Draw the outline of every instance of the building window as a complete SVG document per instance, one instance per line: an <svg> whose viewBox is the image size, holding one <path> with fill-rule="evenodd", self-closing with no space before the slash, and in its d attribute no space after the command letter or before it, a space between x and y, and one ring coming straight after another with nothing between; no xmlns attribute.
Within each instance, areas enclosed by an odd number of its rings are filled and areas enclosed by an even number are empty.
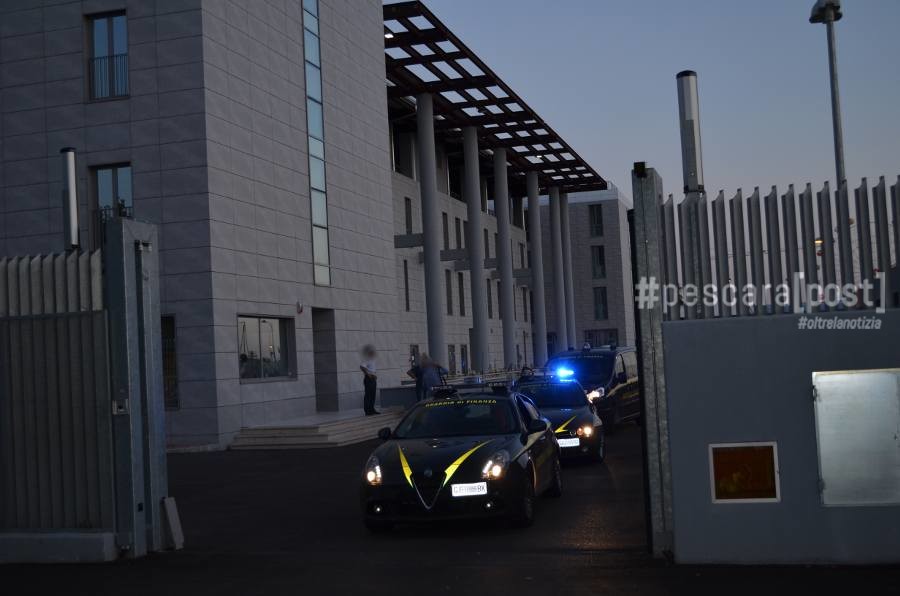
<svg viewBox="0 0 900 596"><path fill-rule="evenodd" d="M278 378L286 378L294 375L292 340L293 332L292 319L275 318L251 316L238 316L239 365L239 377L243 380Z"/></svg>
<svg viewBox="0 0 900 596"><path fill-rule="evenodd" d="M305 70L310 193L312 220L312 248L314 275L314 284L319 285L330 285L330 249L327 208L326 169L324 150L324 123L322 103L322 88L319 31L318 26L318 0L303 0L303 13Z"/></svg>
<svg viewBox="0 0 900 596"><path fill-rule="evenodd" d="M104 99L128 96L128 42L126 17L124 13L117 13L89 17L90 27L90 52L89 71L90 93L91 99Z"/></svg>
<svg viewBox="0 0 900 596"><path fill-rule="evenodd" d="M468 365L468 348L466 344L460 344L460 370L463 375L468 374L469 370Z"/></svg>
<svg viewBox="0 0 900 596"><path fill-rule="evenodd" d="M523 287L522 290L523 315L524 322L528 322L529 318L528 289Z"/></svg>
<svg viewBox="0 0 900 596"><path fill-rule="evenodd" d="M453 296L452 279L451 272L448 268L445 271L445 287L446 305L446 309L447 315L453 315Z"/></svg>
<svg viewBox="0 0 900 596"><path fill-rule="evenodd" d="M448 371L449 375L454 376L457 374L455 346L456 345L450 344L448 346Z"/></svg>
<svg viewBox="0 0 900 596"><path fill-rule="evenodd" d="M404 287L405 305L405 309L408 313L410 310L410 303L409 280L408 261L404 259L403 262L403 271Z"/></svg>
<svg viewBox="0 0 900 596"><path fill-rule="evenodd" d="M461 219L457 217L455 220L455 227L456 249L463 249L462 230L462 224Z"/></svg>
<svg viewBox="0 0 900 596"><path fill-rule="evenodd" d="M487 229L483 229L484 251L484 258L489 260L490 256L490 252L489 233Z"/></svg>
<svg viewBox="0 0 900 596"><path fill-rule="evenodd" d="M593 287L594 311L594 316L595 320L608 320L607 288L605 287Z"/></svg>
<svg viewBox="0 0 900 596"><path fill-rule="evenodd" d="M525 268L526 266L526 260L525 253L526 255L525 247L524 243L519 243L520 263L520 268Z"/></svg>
<svg viewBox="0 0 900 596"><path fill-rule="evenodd" d="M405 228L406 234L412 234L413 232L412 200L408 197L404 197L405 219Z"/></svg>
<svg viewBox="0 0 900 596"><path fill-rule="evenodd" d="M614 328L608 328L606 329L593 329L584 331L584 342L588 343L593 347L597 347L607 345L618 344L618 330Z"/></svg>
<svg viewBox="0 0 900 596"><path fill-rule="evenodd" d="M459 311L459 316L466 316L465 299L465 294L464 277L463 272L457 272L458 289Z"/></svg>
<svg viewBox="0 0 900 596"><path fill-rule="evenodd" d="M92 180L94 191L94 216L91 222L94 248L100 248L104 243L104 223L111 219L121 217L133 218L133 195L131 166L127 164L118 164L93 168L92 173Z"/></svg>
<svg viewBox="0 0 900 596"><path fill-rule="evenodd" d="M449 225L448 220L448 216L446 212L442 212L442 221L443 243L443 250L449 250L450 246Z"/></svg>
<svg viewBox="0 0 900 596"><path fill-rule="evenodd" d="M590 236L595 237L603 236L603 218L602 205L597 204L595 205L590 205L589 208L590 232Z"/></svg>
<svg viewBox="0 0 900 596"><path fill-rule="evenodd" d="M489 319L493 318L493 307L492 288L491 279L486 280L486 299Z"/></svg>
<svg viewBox="0 0 900 596"><path fill-rule="evenodd" d="M161 316L161 338L164 391L164 407L168 410L178 409L180 405L178 391L177 363L175 316Z"/></svg>
<svg viewBox="0 0 900 596"><path fill-rule="evenodd" d="M594 279L606 279L605 254L605 250L604 246L591 246L592 266L592 275Z"/></svg>

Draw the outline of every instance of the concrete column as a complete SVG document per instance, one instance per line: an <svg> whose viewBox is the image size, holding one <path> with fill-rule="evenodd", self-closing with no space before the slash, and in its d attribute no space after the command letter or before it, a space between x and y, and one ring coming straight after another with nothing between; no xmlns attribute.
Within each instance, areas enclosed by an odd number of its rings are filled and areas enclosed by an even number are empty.
<svg viewBox="0 0 900 596"><path fill-rule="evenodd" d="M532 314L532 325L535 341L533 362L535 366L543 366L547 361L547 333L543 261L542 238L541 215L539 201L538 177L536 172L527 172L526 177L526 184L528 199L528 223L530 242L533 305Z"/></svg>
<svg viewBox="0 0 900 596"><path fill-rule="evenodd" d="M444 308L442 292L442 273L440 257L441 237L440 208L438 204L435 140L432 95L425 93L417 96L417 141L420 170L419 180L422 209L422 227L424 239L424 268L428 350L430 356L446 367L447 353L444 324Z"/></svg>
<svg viewBox="0 0 900 596"><path fill-rule="evenodd" d="M517 365L515 337L515 319L514 314L515 304L514 295L515 291L511 250L510 215L507 172L506 152L505 148L496 148L494 152L494 206L498 228L498 242L497 255L501 281L500 294L500 307L502 315L502 324L504 368Z"/></svg>
<svg viewBox="0 0 900 596"><path fill-rule="evenodd" d="M576 334L574 296L574 283L573 279L569 216L568 197L567 193L560 193L560 200L561 237L563 248L563 268L565 288L567 341L569 347L578 347Z"/></svg>
<svg viewBox="0 0 900 596"><path fill-rule="evenodd" d="M562 242L560 198L559 187L551 187L549 193L552 261L553 265L553 303L555 318L555 328L557 338L556 345L557 350L566 349L568 340L566 308L564 266L564 258Z"/></svg>
<svg viewBox="0 0 900 596"><path fill-rule="evenodd" d="M474 371L485 372L489 361L488 342L487 308L484 269L483 227L481 205L481 187L477 131L476 127L467 127L463 130L464 140L464 170L463 195L467 205L468 231L466 242L470 268L470 288L473 324L472 333L472 353L471 366Z"/></svg>

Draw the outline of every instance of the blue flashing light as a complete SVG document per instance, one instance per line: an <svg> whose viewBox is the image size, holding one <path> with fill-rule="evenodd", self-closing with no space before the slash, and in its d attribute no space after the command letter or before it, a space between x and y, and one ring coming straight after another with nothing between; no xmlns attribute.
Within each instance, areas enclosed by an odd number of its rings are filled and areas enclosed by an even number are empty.
<svg viewBox="0 0 900 596"><path fill-rule="evenodd" d="M574 375L574 371L570 369L564 368L558 368L556 372L557 376L561 378L566 378L570 377Z"/></svg>

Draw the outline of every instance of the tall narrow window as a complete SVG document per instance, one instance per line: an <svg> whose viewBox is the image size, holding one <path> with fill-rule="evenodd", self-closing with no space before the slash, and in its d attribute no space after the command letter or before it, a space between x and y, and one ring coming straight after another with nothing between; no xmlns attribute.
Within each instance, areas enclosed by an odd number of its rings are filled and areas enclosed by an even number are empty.
<svg viewBox="0 0 900 596"><path fill-rule="evenodd" d="M104 223L110 219L120 217L133 217L133 199L131 167L127 164L117 164L119 165L101 166L93 169L94 201L94 211L90 225L92 229L93 244L94 248L100 248L104 243Z"/></svg>
<svg viewBox="0 0 900 596"><path fill-rule="evenodd" d="M490 258L490 252L489 233L487 229L483 229L484 245L484 258L486 259Z"/></svg>
<svg viewBox="0 0 900 596"><path fill-rule="evenodd" d="M526 268L525 247L524 243L519 243L520 263L520 268Z"/></svg>
<svg viewBox="0 0 900 596"><path fill-rule="evenodd" d="M410 197L404 197L405 219L405 234L413 234L413 224L412 205L412 201Z"/></svg>
<svg viewBox="0 0 900 596"><path fill-rule="evenodd" d="M409 280L408 261L404 259L403 262L403 273L404 285L405 305L405 309L408 313L410 310L410 303Z"/></svg>
<svg viewBox="0 0 900 596"><path fill-rule="evenodd" d="M458 249L463 249L462 230L461 219L457 217L455 220L455 226L456 248Z"/></svg>
<svg viewBox="0 0 900 596"><path fill-rule="evenodd" d="M303 10L306 98L309 164L310 193L312 220L312 248L314 279L315 285L330 285L330 249L327 206L326 169L324 150L324 128L319 30L318 25L318 0L303 0Z"/></svg>
<svg viewBox="0 0 900 596"><path fill-rule="evenodd" d="M124 13L96 15L89 18L91 48L89 65L90 95L92 99L103 99L128 96L128 42L126 17Z"/></svg>
<svg viewBox="0 0 900 596"><path fill-rule="evenodd" d="M594 309L594 316L595 320L608 320L607 288L605 287L593 287Z"/></svg>
<svg viewBox="0 0 900 596"><path fill-rule="evenodd" d="M528 322L529 318L528 289L523 287L522 290L523 317L524 322Z"/></svg>
<svg viewBox="0 0 900 596"><path fill-rule="evenodd" d="M464 277L463 272L457 272L458 288L459 312L459 316L466 316L465 298L465 294Z"/></svg>
<svg viewBox="0 0 900 596"><path fill-rule="evenodd" d="M493 318L493 308L492 287L491 280L487 278L486 283L486 297L488 317L489 319Z"/></svg>
<svg viewBox="0 0 900 596"><path fill-rule="evenodd" d="M590 235L593 237L603 236L603 213L601 204L589 205Z"/></svg>
<svg viewBox="0 0 900 596"><path fill-rule="evenodd" d="M605 258L605 250L604 246L591 246L592 264L592 277L595 279L603 279L606 277Z"/></svg>
<svg viewBox="0 0 900 596"><path fill-rule="evenodd" d="M450 246L449 225L448 220L448 216L446 212L442 212L442 220L443 242L443 250L449 250Z"/></svg>
<svg viewBox="0 0 900 596"><path fill-rule="evenodd" d="M445 286L446 308L447 315L453 315L453 298L452 277L450 269L445 269Z"/></svg>

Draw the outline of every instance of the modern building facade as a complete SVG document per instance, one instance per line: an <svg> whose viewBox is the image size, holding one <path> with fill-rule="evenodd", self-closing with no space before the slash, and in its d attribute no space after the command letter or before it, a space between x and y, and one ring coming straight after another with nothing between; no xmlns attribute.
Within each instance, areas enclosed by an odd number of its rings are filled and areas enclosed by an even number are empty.
<svg viewBox="0 0 900 596"><path fill-rule="evenodd" d="M0 256L64 251L61 148L75 148L81 247L91 250L103 247L100 223L106 217L133 217L159 225L168 436L171 446L225 445L242 429L324 412L358 408L363 394L358 351L366 343L379 349L379 386L399 386L413 354L427 352L457 375L542 363L545 332L543 262L527 229L540 229L540 216L526 213L527 204L553 188L566 193L605 188L605 181L419 1L383 6L380 1L298 0L247 3L229 0L86 0L51 4L35 1L0 5Z"/></svg>
<svg viewBox="0 0 900 596"><path fill-rule="evenodd" d="M635 337L631 261L631 247L627 215L632 201L613 184L609 182L606 190L575 193L568 196L569 242L571 246L571 265L574 290L574 332L559 333L558 319L553 301L547 301L548 349L550 353L571 346L579 349L586 341L594 346L610 344L635 346ZM545 196L542 200L542 242L547 246L551 239L549 198ZM546 271L551 265L551 258L545 252L544 265ZM546 280L546 293L552 293L552 280Z"/></svg>

